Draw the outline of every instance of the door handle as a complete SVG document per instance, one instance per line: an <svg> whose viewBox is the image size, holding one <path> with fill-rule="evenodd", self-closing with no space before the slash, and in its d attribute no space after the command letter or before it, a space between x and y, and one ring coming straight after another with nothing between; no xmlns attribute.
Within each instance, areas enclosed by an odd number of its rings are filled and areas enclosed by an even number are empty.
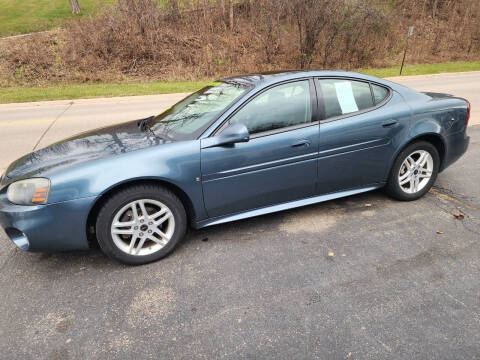
<svg viewBox="0 0 480 360"><path fill-rule="evenodd" d="M382 124L383 127L390 127L397 124L399 122L396 120L389 120L391 121L387 121L383 123Z"/></svg>
<svg viewBox="0 0 480 360"><path fill-rule="evenodd" d="M304 146L308 147L309 146L311 142L309 140L303 139L301 140L299 140L295 142L290 146L293 147L299 147Z"/></svg>

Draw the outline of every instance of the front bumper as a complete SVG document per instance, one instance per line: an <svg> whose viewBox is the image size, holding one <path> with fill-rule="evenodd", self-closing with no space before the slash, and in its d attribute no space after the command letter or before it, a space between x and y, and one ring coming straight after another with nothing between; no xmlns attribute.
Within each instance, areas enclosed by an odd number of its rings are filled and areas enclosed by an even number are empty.
<svg viewBox="0 0 480 360"><path fill-rule="evenodd" d="M86 233L87 227L86 223L88 214L95 200L95 197L91 197L45 205L26 206L11 204L7 198L4 191L0 195L0 225L8 236L17 246L23 250L46 252L53 252L79 250L85 250L89 248Z"/></svg>

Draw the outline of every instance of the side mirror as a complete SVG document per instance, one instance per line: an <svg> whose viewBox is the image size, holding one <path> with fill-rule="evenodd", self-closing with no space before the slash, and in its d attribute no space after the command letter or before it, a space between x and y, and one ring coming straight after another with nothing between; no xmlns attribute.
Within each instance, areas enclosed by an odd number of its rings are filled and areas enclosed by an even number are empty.
<svg viewBox="0 0 480 360"><path fill-rule="evenodd" d="M230 145L237 143L249 141L249 132L246 126L240 123L236 123L228 126L219 134L213 137L202 140L202 148L207 148L219 146Z"/></svg>

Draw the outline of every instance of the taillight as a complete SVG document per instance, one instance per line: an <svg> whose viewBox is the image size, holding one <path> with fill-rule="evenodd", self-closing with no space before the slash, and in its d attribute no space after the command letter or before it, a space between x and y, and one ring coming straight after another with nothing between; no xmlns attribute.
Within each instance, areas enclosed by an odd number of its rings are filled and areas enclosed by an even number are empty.
<svg viewBox="0 0 480 360"><path fill-rule="evenodd" d="M469 101L467 100L466 99L467 105L467 111L465 124L467 127L470 118L471 110L471 105Z"/></svg>

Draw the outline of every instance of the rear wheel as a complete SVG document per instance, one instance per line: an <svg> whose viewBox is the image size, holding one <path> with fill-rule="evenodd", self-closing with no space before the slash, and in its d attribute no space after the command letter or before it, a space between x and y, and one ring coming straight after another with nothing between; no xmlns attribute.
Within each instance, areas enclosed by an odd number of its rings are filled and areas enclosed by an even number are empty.
<svg viewBox="0 0 480 360"><path fill-rule="evenodd" d="M440 158L437 149L431 143L424 141L418 141L406 147L397 157L391 171L386 188L387 193L398 200L407 201L415 200L421 197L430 190L436 179L440 163Z"/></svg>
<svg viewBox="0 0 480 360"><path fill-rule="evenodd" d="M181 202L175 194L169 190L159 186L151 185L138 185L119 191L108 199L102 207L97 218L96 227L98 242L103 252L110 257L121 262L129 264L143 264L158 260L167 255L185 235L187 221L185 210Z"/></svg>

